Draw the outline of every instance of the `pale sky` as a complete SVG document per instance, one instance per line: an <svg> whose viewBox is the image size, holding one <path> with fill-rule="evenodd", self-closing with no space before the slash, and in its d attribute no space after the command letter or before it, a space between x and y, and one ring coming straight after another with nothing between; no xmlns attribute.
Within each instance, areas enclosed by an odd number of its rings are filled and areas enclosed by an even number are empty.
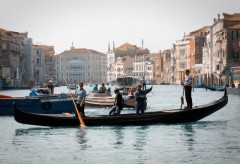
<svg viewBox="0 0 240 164"><path fill-rule="evenodd" d="M134 45L141 47L141 40L144 39L144 48L148 48L151 53L170 48L175 41L181 39L185 33L187 34L204 26L209 26L213 24L213 18L217 18L217 14L227 13L231 14L240 12L240 0L0 0L0 28L13 31L22 32L28 32L28 37L33 39L34 44L54 45L56 55L57 54L69 49L73 41L74 48L87 48L106 53L108 48L109 41L112 49L112 42L115 41L115 48L127 42Z"/></svg>

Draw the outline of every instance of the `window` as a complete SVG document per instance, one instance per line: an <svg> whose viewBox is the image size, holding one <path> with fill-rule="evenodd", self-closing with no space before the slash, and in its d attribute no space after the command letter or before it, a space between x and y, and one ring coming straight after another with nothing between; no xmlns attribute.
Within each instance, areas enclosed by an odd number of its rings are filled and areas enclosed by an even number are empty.
<svg viewBox="0 0 240 164"><path fill-rule="evenodd" d="M180 63L180 68L184 69L185 67L185 63Z"/></svg>
<svg viewBox="0 0 240 164"><path fill-rule="evenodd" d="M6 59L2 59L2 65L5 66L7 65L7 63Z"/></svg>
<svg viewBox="0 0 240 164"><path fill-rule="evenodd" d="M237 31L232 31L232 39L238 38L237 37Z"/></svg>

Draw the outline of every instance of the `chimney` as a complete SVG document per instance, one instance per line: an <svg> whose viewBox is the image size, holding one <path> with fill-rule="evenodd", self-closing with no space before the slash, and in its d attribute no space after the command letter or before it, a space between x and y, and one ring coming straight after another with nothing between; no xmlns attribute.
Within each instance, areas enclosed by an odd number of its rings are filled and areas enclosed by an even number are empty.
<svg viewBox="0 0 240 164"><path fill-rule="evenodd" d="M218 20L220 20L220 14L218 14Z"/></svg>

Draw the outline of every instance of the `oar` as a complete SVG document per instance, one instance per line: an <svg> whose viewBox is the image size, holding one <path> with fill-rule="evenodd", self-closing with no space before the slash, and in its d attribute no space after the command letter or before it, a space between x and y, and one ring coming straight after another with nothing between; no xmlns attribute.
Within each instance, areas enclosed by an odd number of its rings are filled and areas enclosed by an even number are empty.
<svg viewBox="0 0 240 164"><path fill-rule="evenodd" d="M183 98L184 94L184 87L183 89L183 93L181 99L181 105L180 109L182 109L182 105L184 104L184 96Z"/></svg>
<svg viewBox="0 0 240 164"><path fill-rule="evenodd" d="M76 111L80 122L80 124L82 127L86 127L86 126L83 120L81 115L78 110L75 102L71 92L70 89L70 88L65 78L64 76L64 79L67 86L68 90L74 104L75 108Z"/></svg>

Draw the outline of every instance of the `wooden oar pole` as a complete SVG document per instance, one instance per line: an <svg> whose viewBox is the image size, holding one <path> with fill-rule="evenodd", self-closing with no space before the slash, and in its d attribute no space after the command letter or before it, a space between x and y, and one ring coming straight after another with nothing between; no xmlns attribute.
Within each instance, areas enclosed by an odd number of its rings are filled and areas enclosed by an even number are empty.
<svg viewBox="0 0 240 164"><path fill-rule="evenodd" d="M70 88L65 78L64 76L64 79L67 86L68 90L74 104L75 108L75 109L77 113L78 119L79 117L80 124L82 127L86 127L86 126L83 120L81 115L78 110L75 102L71 92L70 89Z"/></svg>

